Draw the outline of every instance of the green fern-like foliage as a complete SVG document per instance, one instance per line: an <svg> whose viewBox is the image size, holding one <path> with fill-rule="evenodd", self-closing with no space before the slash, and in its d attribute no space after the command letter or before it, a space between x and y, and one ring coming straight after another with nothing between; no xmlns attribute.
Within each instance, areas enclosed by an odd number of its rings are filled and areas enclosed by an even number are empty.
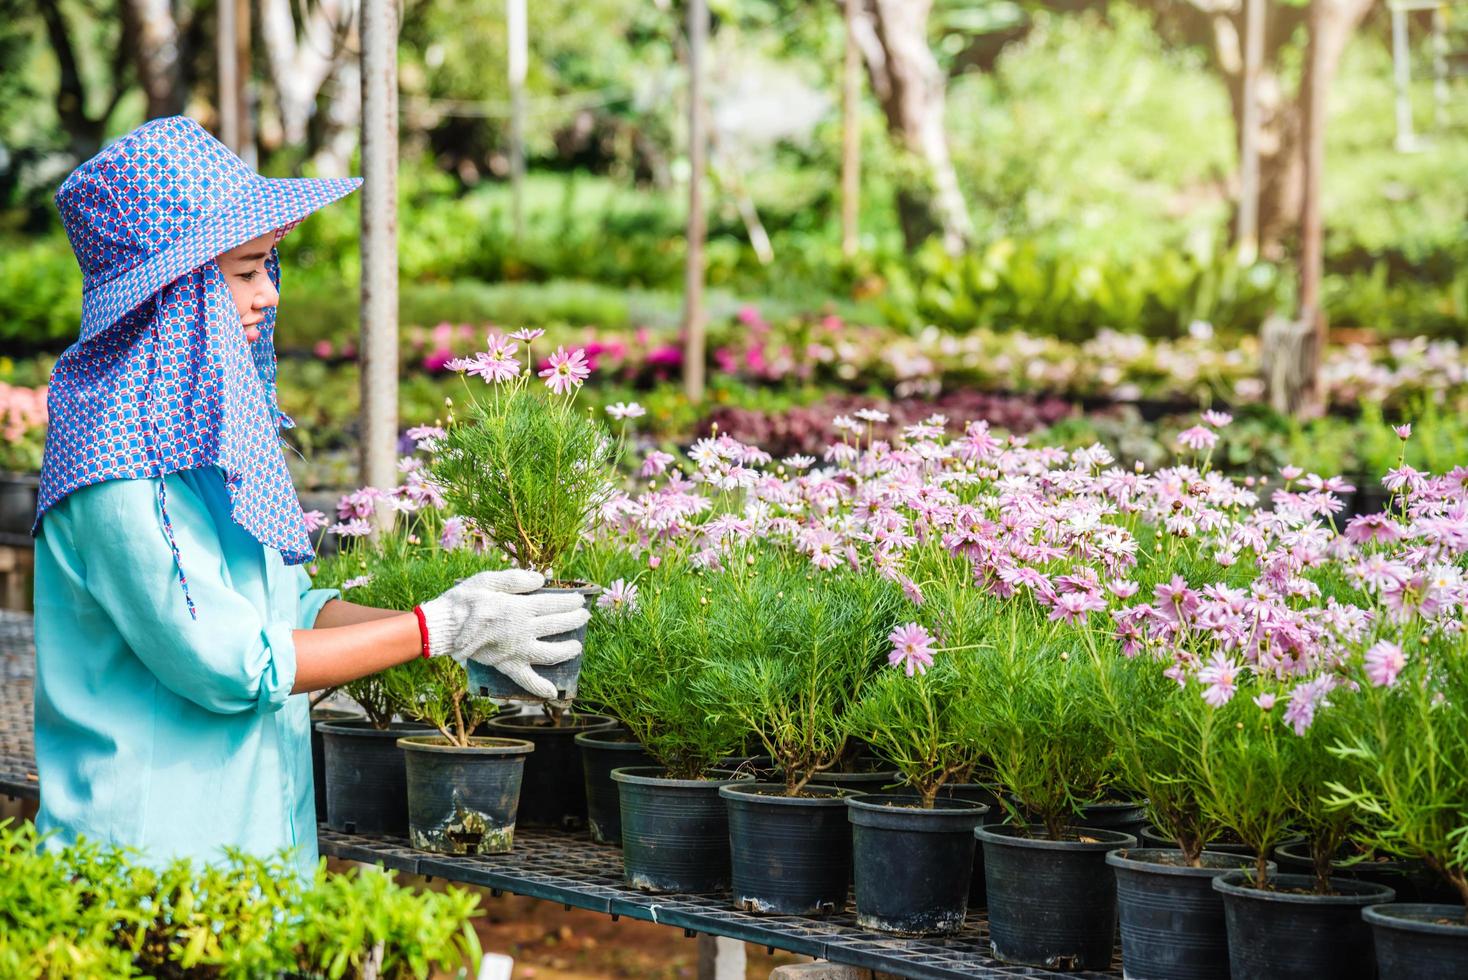
<svg viewBox="0 0 1468 980"><path fill-rule="evenodd" d="M576 408L570 399L552 395L523 380L499 385L470 403L461 417L451 422L430 466L434 480L441 486L450 511L465 518L507 554L515 565L551 575L562 569L583 540L598 509L611 492L611 464L616 446L604 426Z"/></svg>

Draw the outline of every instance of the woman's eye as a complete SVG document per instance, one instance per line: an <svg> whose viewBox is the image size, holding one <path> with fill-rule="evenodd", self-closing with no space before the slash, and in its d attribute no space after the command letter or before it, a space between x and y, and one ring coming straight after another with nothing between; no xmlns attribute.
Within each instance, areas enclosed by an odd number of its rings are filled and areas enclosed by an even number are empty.
<svg viewBox="0 0 1468 980"><path fill-rule="evenodd" d="M240 274L240 278L247 282L251 282L259 274L254 270Z"/></svg>

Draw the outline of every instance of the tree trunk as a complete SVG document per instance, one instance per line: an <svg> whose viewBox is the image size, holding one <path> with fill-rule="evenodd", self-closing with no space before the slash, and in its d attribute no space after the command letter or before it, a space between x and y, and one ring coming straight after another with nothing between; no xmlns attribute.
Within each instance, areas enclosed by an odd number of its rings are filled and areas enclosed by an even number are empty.
<svg viewBox="0 0 1468 980"><path fill-rule="evenodd" d="M181 72L180 32L169 0L124 0L122 14L134 53L138 79L146 96L146 113L149 118L179 114L183 111L185 96Z"/></svg>
<svg viewBox="0 0 1468 980"><path fill-rule="evenodd" d="M926 27L932 0L869 0L872 28L880 58L871 44L863 44L874 91L882 106L891 133L922 167L922 184L899 191L899 215L908 247L912 247L933 233L941 233L946 250L955 254L963 250L972 236L972 226L951 159L945 129L946 80L927 42ZM860 25L852 25L860 43Z"/></svg>
<svg viewBox="0 0 1468 980"><path fill-rule="evenodd" d="M265 47L279 114L283 140L288 146L305 144L309 122L322 86L334 70L343 47L341 42L347 26L354 18L357 0L320 0L308 10L299 41L292 11L292 0L262 0L260 11L261 39Z"/></svg>

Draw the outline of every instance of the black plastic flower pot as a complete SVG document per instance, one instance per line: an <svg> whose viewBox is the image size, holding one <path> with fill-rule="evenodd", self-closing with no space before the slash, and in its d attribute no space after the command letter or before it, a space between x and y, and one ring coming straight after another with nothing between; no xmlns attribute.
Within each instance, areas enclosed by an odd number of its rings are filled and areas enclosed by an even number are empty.
<svg viewBox="0 0 1468 980"><path fill-rule="evenodd" d="M1455 904L1456 891L1422 861L1374 859L1366 859L1353 862L1343 859L1332 862L1332 876L1366 881L1392 887L1399 904ZM1274 849L1273 856L1283 872L1298 874L1314 874L1313 862L1310 856L1308 843L1301 841L1279 845Z"/></svg>
<svg viewBox="0 0 1468 980"><path fill-rule="evenodd" d="M784 777L772 758L767 755L740 755L727 757L718 761L717 767L721 770L725 770L749 776L756 781L774 781Z"/></svg>
<svg viewBox="0 0 1468 980"><path fill-rule="evenodd" d="M1043 827L1003 824L980 827L974 833L983 846L992 954L1003 962L1063 971L1104 970L1110 966L1116 932L1116 884L1106 860L1107 851L1134 846L1136 839L1119 831L1077 828L1064 840L1045 838Z"/></svg>
<svg viewBox="0 0 1468 980"><path fill-rule="evenodd" d="M1132 980L1229 980L1228 941L1222 895L1212 888L1212 879L1252 863L1252 856L1202 852L1199 867L1188 865L1181 849L1144 849L1111 850L1105 858L1115 874L1122 955L1126 976Z"/></svg>
<svg viewBox="0 0 1468 980"><path fill-rule="evenodd" d="M975 848L973 833L987 811L983 805L962 800L937 799L932 809L924 809L911 795L883 794L847 798L847 816L852 826L852 857L855 901L858 923L864 927L905 936L932 936L952 934L963 927Z"/></svg>
<svg viewBox="0 0 1468 980"><path fill-rule="evenodd" d="M1112 801L1108 800L1083 806L1075 822L1078 826L1094 829L1114 830L1128 835L1140 842L1140 833L1143 826L1147 825L1146 801Z"/></svg>
<svg viewBox="0 0 1468 980"><path fill-rule="evenodd" d="M326 821L327 809L324 738L317 727L317 723L344 721L362 718L360 714L349 711L336 709L314 708L310 711L311 733L311 746L316 817L318 824Z"/></svg>
<svg viewBox="0 0 1468 980"><path fill-rule="evenodd" d="M1329 882L1336 894L1314 895L1314 877L1305 875L1278 874L1269 879L1270 889L1256 888L1247 872L1231 872L1214 879L1211 886L1223 894L1229 942L1229 961L1233 980L1371 980L1377 975L1371 930L1360 915L1364 907L1391 902L1393 894L1389 887L1349 879L1333 878Z"/></svg>
<svg viewBox="0 0 1468 980"><path fill-rule="evenodd" d="M0 533L28 536L36 515L40 480L37 474L9 472L0 472Z"/></svg>
<svg viewBox="0 0 1468 980"><path fill-rule="evenodd" d="M1379 980L1461 980L1468 975L1468 926L1465 922L1465 907L1454 904L1402 903L1370 906L1362 910L1363 919L1373 931Z"/></svg>
<svg viewBox="0 0 1468 980"><path fill-rule="evenodd" d="M546 715L503 715L490 720L485 727L496 737L528 740L535 745L535 752L525 763L520 799L518 823L522 826L577 830L585 826L587 815L586 785L581 751L574 741L577 734L616 727L615 720L606 716L569 714L561 717L561 724L557 725Z"/></svg>
<svg viewBox="0 0 1468 980"><path fill-rule="evenodd" d="M1004 821L1004 813L998 796L986 785L973 783L951 783L940 786L937 798L963 800L984 805L988 809L980 824L998 823ZM976 846L974 856L968 902L970 908L982 907L987 903L982 848ZM906 786L897 791L901 795L916 795L914 791Z"/></svg>
<svg viewBox="0 0 1468 980"><path fill-rule="evenodd" d="M727 889L730 883L729 823L725 803L719 792L722 786L753 780L749 775L717 770L706 779L670 779L660 767L631 767L614 770L611 775L619 787L625 881L634 888L649 893L705 893Z"/></svg>
<svg viewBox="0 0 1468 980"><path fill-rule="evenodd" d="M584 775L587 806L587 825L591 838L598 843L621 847L620 795L618 785L611 778L612 771L619 768L653 766L653 761L644 748L623 729L612 728L578 733L573 740L580 750Z"/></svg>
<svg viewBox="0 0 1468 980"><path fill-rule="evenodd" d="M540 697L528 691L495 668L469 660L466 665L470 690L481 696L503 699L539 701ZM571 701L576 697L583 654L559 664L533 668L539 675L552 683L557 689L557 701ZM586 605L589 609L603 590L598 586L589 584L572 587L548 587L538 590L533 594L553 594L578 593L584 596ZM576 630L543 638L548 642L574 640L584 643L587 630L585 626Z"/></svg>
<svg viewBox="0 0 1468 980"><path fill-rule="evenodd" d="M814 774L811 778L812 783L846 788L858 792L892 793L899 792L900 775L889 766L877 763L878 768L850 772L828 771Z"/></svg>
<svg viewBox="0 0 1468 980"><path fill-rule="evenodd" d="M469 747L454 745L439 734L401 737L397 744L405 755L406 766L409 837L415 848L446 854L502 854L511 851L525 759L536 747L526 740L471 737Z"/></svg>
<svg viewBox="0 0 1468 980"><path fill-rule="evenodd" d="M828 915L844 909L851 879L851 826L847 819L845 800L854 794L839 786L808 784L798 796L786 796L784 783L736 783L719 788L728 813L733 907L753 913L816 916Z"/></svg>
<svg viewBox="0 0 1468 980"><path fill-rule="evenodd" d="M408 832L406 773L404 754L397 744L397 738L432 731L429 727L417 723L395 722L385 729L375 729L368 721L336 721L317 724L324 741L327 825L333 831L356 834L406 836Z"/></svg>
<svg viewBox="0 0 1468 980"><path fill-rule="evenodd" d="M1151 849L1177 849L1177 842L1164 834L1154 825L1146 824L1140 829L1139 838L1141 846ZM1255 852L1246 845L1236 841L1210 841L1205 846L1205 850L1215 853L1240 855L1252 857Z"/></svg>

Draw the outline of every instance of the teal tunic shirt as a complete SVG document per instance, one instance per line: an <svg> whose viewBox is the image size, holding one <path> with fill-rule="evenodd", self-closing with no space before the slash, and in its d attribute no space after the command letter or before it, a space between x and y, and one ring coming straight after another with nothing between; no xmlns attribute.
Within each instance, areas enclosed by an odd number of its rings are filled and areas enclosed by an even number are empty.
<svg viewBox="0 0 1468 980"><path fill-rule="evenodd" d="M60 845L80 837L136 847L152 865L180 857L216 861L228 845L260 856L291 848L304 874L311 874L317 859L308 697L290 694L297 673L292 630L311 627L323 605L340 593L313 588L302 566L286 566L277 550L266 547L233 522L222 472L211 466L166 477L167 508L199 618L190 618L158 511L156 479L112 480L74 491L46 514L35 546L35 749L42 796L37 822Z"/></svg>

